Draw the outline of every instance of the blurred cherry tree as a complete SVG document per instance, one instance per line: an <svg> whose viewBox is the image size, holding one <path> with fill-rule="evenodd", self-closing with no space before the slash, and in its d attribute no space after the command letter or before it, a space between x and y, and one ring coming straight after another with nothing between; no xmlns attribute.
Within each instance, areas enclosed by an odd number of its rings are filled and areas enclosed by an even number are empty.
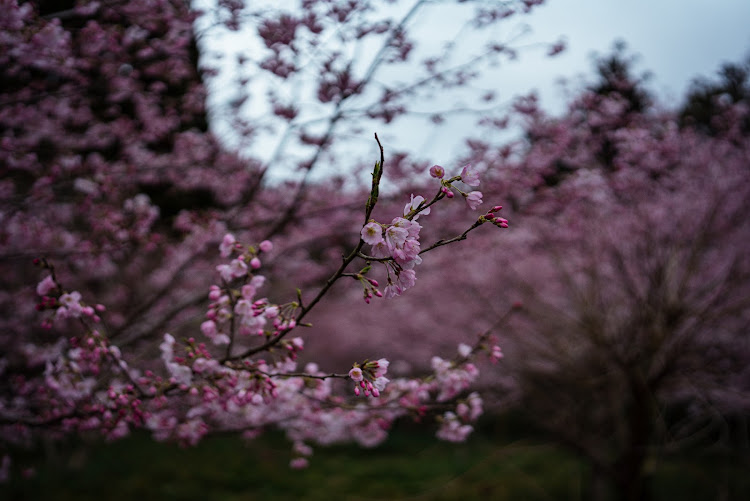
<svg viewBox="0 0 750 501"><path fill-rule="evenodd" d="M516 53L513 35L502 39L495 30L509 16L527 12L542 2L373 2L309 1L286 5L223 2L201 16L178 1L43 3L0 0L0 156L2 292L0 422L7 443L98 429L113 438L145 425L158 437L191 443L219 428L253 435L280 422L292 441L295 466L303 466L310 442L328 443L344 439L374 446L396 418L441 412L440 438L464 439L483 406L468 384L479 381L493 410L517 408L592 464L592 498L609 489L630 500L648 497L647 462L694 444L726 452L748 427L748 237L749 163L747 72L741 64L724 68L719 82L696 83L681 110L665 110L652 98L622 47L597 62L597 81L575 92L563 116L548 117L533 94L516 100L511 109L494 104L499 89L478 87L482 72ZM369 168L381 153L370 133L414 117L435 125L465 111L478 111L476 126L466 132L466 156L456 159L416 158L388 145L375 170ZM237 57L227 97L210 108L228 125L221 143L208 128L204 79L224 78L208 54L198 55L204 36L253 28L253 48ZM466 60L449 46L421 47L417 22L439 6L460 11L468 23L457 44L476 31L488 33ZM330 381L348 379L369 395L366 412L350 412L351 390L339 391ZM504 226L494 202L502 201L513 230L464 232L474 222ZM506 352L505 361L479 376L474 356L499 359ZM351 174L386 170L387 189ZM433 94L448 105L423 111L414 104ZM51 315L61 307L85 317L84 325ZM524 137L508 142L507 129L520 125ZM235 321L256 337L235 337ZM275 170L287 173L286 182L270 182ZM465 235L465 245L439 245ZM375 300L376 292L403 297ZM303 331L290 320L313 324ZM341 277L350 285L330 287Z"/></svg>

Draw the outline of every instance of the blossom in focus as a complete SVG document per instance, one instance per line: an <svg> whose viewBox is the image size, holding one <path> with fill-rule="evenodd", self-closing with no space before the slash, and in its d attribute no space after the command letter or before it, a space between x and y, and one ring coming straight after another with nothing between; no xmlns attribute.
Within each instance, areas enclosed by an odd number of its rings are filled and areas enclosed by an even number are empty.
<svg viewBox="0 0 750 501"><path fill-rule="evenodd" d="M392 251L397 248L401 248L405 241L408 236L408 230L404 228L393 225L388 227L386 231L386 235L385 239L389 249Z"/></svg>
<svg viewBox="0 0 750 501"><path fill-rule="evenodd" d="M373 381L373 385L378 391L382 391L390 380L387 378L383 376L379 377L378 377Z"/></svg>
<svg viewBox="0 0 750 501"><path fill-rule="evenodd" d="M473 191L466 195L465 199L468 205L472 210L476 210L482 202L482 193L479 191Z"/></svg>
<svg viewBox="0 0 750 501"><path fill-rule="evenodd" d="M363 226L361 233L361 237L364 242L374 246L379 244L383 242L382 227L378 223L374 222L370 222Z"/></svg>
<svg viewBox="0 0 750 501"><path fill-rule="evenodd" d="M363 373L361 368L357 367L353 367L349 372L349 376L353 381L358 382L363 380L364 378Z"/></svg>
<svg viewBox="0 0 750 501"><path fill-rule="evenodd" d="M423 196L414 196L412 193L410 202L405 205L403 214L406 216L412 211L417 209L425 200ZM431 208L423 209L413 217L413 221L416 221L420 215L426 215L430 214Z"/></svg>
<svg viewBox="0 0 750 501"><path fill-rule="evenodd" d="M433 165L429 170L429 172L432 177L440 179L444 177L445 173L445 171L443 167L438 165Z"/></svg>
<svg viewBox="0 0 750 501"><path fill-rule="evenodd" d="M463 167L461 174L461 181L470 186L474 186L475 187L480 185L480 181L479 174L475 169L473 169L471 164L468 164Z"/></svg>
<svg viewBox="0 0 750 501"><path fill-rule="evenodd" d="M376 370L374 372L377 378L385 375L387 372L390 363L387 359L383 358L381 358L376 362L377 366Z"/></svg>
<svg viewBox="0 0 750 501"><path fill-rule="evenodd" d="M371 255L376 258L386 258L390 256L390 252L387 245L384 240L372 246L371 251Z"/></svg>

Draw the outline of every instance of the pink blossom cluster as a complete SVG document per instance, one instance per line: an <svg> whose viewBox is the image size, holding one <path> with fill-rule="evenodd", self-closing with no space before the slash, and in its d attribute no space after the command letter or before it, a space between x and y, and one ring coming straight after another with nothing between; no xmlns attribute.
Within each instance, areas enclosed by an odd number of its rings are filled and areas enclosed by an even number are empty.
<svg viewBox="0 0 750 501"><path fill-rule="evenodd" d="M241 345L234 334L243 334L247 316L265 318L272 327L264 322L254 324L278 349L257 351L266 354L268 358L237 356L230 350L218 355L208 345L193 338L180 341L166 333L159 347L164 370L141 370L130 367L117 346L98 330L88 327L83 335L62 339L56 349L39 358L44 365L44 389L33 394L37 405L44 402L44 413L33 418L38 420L63 419L67 431L100 429L110 438L121 438L137 427L150 430L156 440L174 440L193 446L212 430L242 430L249 439L268 426L277 426L286 432L293 444L291 468L306 467L311 452L310 443L327 444L353 440L368 448L382 442L394 420L410 415L419 419L433 406L457 399L478 371L466 357L476 350L459 347L463 361L449 362L436 357L433 361L434 374L428 378L398 379L391 382L386 376L390 363L386 358L354 365L347 375L324 374L311 362L299 373L296 360L305 343L298 337L287 339L286 334L296 327L290 322L277 324L278 318L295 318L280 311L268 312L277 306L253 297L263 281L243 267L244 273L231 277L231 283L211 287L209 315L223 327L234 326L221 335L202 324L201 331L215 345ZM465 400L456 400L454 410L444 414L438 437L455 441L467 428L452 429L455 418L473 422L481 412L481 401L473 394ZM53 274L38 282L37 291L42 298L53 298L73 313L83 301L79 294L66 293ZM256 247L240 245L229 234L219 247L222 257L248 258L272 250L269 242ZM336 394L333 382L338 376L356 381L355 394L376 397L352 408L341 407L346 399ZM72 315L54 315L54 322L63 327ZM101 321L80 313L85 325L91 326ZM107 375L109 383L103 387L100 382ZM26 411L19 406L19 417Z"/></svg>
<svg viewBox="0 0 750 501"><path fill-rule="evenodd" d="M473 392L467 396L465 400L461 400L456 407L455 412L451 411L445 412L440 419L440 426L436 434L437 437L443 440L453 442L464 442L474 429L470 423L474 423L483 414L483 403L481 398L478 393Z"/></svg>
<svg viewBox="0 0 750 501"><path fill-rule="evenodd" d="M361 364L355 363L347 375L355 382L354 391L355 395L359 396L361 392L366 396L379 397L381 392L385 389L386 385L390 380L385 377L390 362L386 359L382 358L376 361L366 361Z"/></svg>
<svg viewBox="0 0 750 501"><path fill-rule="evenodd" d="M387 298L398 296L416 284L416 272L414 268L422 262L420 255L423 251L419 239L422 226L417 222L420 216L430 214L432 205L444 198L453 199L455 190L463 196L470 209L475 210L482 202L482 193L478 191L464 192L452 183L460 181L469 186L480 186L480 173L469 163L462 168L460 175L444 180L445 168L434 164L429 170L430 177L440 179L440 189L431 201L427 201L423 196L411 194L410 201L403 207L403 215L393 219L390 224L383 224L371 219L361 228L360 235L362 242L370 245L370 254L365 258L385 263L387 282L383 295ZM495 206L478 220L478 224L489 222L500 228L508 228L508 220L495 215L503 206ZM376 283L369 279L369 285L360 275L365 291L365 301L369 302L373 292L379 296Z"/></svg>
<svg viewBox="0 0 750 501"><path fill-rule="evenodd" d="M442 166L434 165L429 169L430 176L441 180L441 193L448 198L453 198L454 194L452 190L455 189L463 196L470 209L476 210L482 202L482 192L478 191L471 191L467 193L453 186L452 182L458 180L471 187L476 187L480 185L480 176L478 171L470 164L466 164L462 169L460 175L448 180L443 180L445 174L445 170Z"/></svg>
<svg viewBox="0 0 750 501"><path fill-rule="evenodd" d="M226 258L238 253L229 263L216 266L225 286L211 285L209 295L210 303L206 321L201 324L201 330L215 345L228 345L232 341L225 331L233 326L240 335L263 335L267 333L265 325L269 324L274 328L270 334L276 336L284 331L293 329L296 325L294 315L296 308L295 304L279 305L270 303L267 298L256 298L257 291L266 283L266 278L254 272L262 266L260 255L273 250L273 244L267 240L260 243L257 248L251 246L246 248L237 243L233 234L226 234L219 247L221 256ZM241 281L242 285L237 296L227 285Z"/></svg>
<svg viewBox="0 0 750 501"><path fill-rule="evenodd" d="M437 397L437 401L446 401L454 398L471 385L476 380L479 375L478 368L472 363L467 363L460 365L453 362L434 355L431 361L432 368L440 385L441 390Z"/></svg>
<svg viewBox="0 0 750 501"><path fill-rule="evenodd" d="M36 306L36 310L41 312L45 311L49 311L53 312L53 317L47 316L43 323L46 328L51 328L53 319L60 320L70 318L85 318L90 320L95 323L99 323L101 319L98 313L104 311L105 307L100 304L91 306L81 302L82 297L80 292L76 291L64 292L60 293L59 288L54 279L52 273L37 284L36 290L37 294L41 297L39 302ZM43 262L38 260L40 266ZM42 266L47 266L45 262Z"/></svg>
<svg viewBox="0 0 750 501"><path fill-rule="evenodd" d="M419 233L422 227L414 220L397 217L392 220L391 224L384 226L374 221L369 222L361 229L361 237L363 241L371 246L371 256L377 259L392 259L386 267L388 271L388 280L384 292L386 298L397 296L406 290L414 286L416 282L416 273L413 268L423 261L419 255L420 250ZM416 198L412 196L412 205L416 199L417 204L425 200L420 195ZM410 210L411 204L407 204L405 211ZM395 279L391 277L391 271L395 274ZM428 208L426 213L430 213Z"/></svg>

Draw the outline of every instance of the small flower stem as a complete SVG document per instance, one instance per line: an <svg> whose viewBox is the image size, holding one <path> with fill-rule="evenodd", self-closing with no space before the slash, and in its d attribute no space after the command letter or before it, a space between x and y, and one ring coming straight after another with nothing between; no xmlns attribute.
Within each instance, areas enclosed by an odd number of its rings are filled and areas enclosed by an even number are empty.
<svg viewBox="0 0 750 501"><path fill-rule="evenodd" d="M258 371L259 373L272 378L277 377L291 378L294 377L301 377L313 379L318 379L323 380L331 378L347 379L349 377L348 374L339 374L333 373L325 375L316 375L305 373L270 373Z"/></svg>
<svg viewBox="0 0 750 501"><path fill-rule="evenodd" d="M436 242L430 246L420 251L420 255L436 248L456 242L461 241L466 239L469 232L475 229L484 224L484 221L477 220L476 222L460 235L446 240L441 239Z"/></svg>

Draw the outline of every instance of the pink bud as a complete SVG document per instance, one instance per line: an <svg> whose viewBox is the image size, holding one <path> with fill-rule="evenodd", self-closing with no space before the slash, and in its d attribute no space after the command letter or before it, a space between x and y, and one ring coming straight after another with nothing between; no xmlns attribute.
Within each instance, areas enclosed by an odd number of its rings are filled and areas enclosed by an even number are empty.
<svg viewBox="0 0 750 501"><path fill-rule="evenodd" d="M250 265L252 269L259 269L261 266L261 262L259 258L255 257L250 261Z"/></svg>
<svg viewBox="0 0 750 501"><path fill-rule="evenodd" d="M268 240L263 240L259 245L260 250L263 252L268 252L272 250L273 246L272 242Z"/></svg>

